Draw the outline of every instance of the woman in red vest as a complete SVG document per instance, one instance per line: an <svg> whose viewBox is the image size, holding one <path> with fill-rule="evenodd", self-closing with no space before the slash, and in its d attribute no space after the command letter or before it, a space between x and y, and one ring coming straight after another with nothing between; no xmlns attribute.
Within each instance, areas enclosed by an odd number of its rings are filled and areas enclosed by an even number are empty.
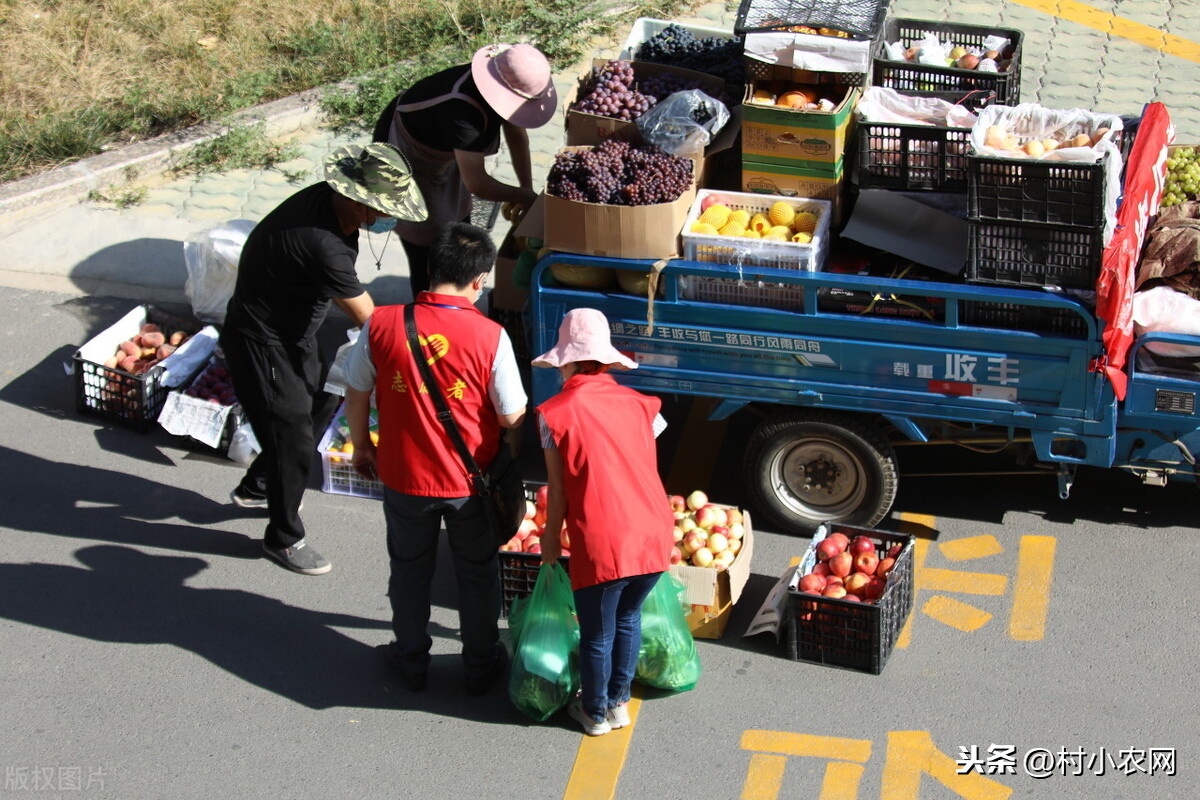
<svg viewBox="0 0 1200 800"><path fill-rule="evenodd" d="M630 724L627 708L640 647L642 603L669 564L674 520L668 498L658 473L655 437L666 426L659 413L661 401L617 384L608 369L636 369L636 364L611 346L608 321L599 310L583 308L569 311L560 325L557 346L533 361L533 365L558 368L564 379L562 391L539 406L541 435L547 466L548 493L545 532L541 540L543 563L554 563L562 552L560 535L565 520L570 539L570 571L581 635L581 694L567 709L589 735L600 735Z"/></svg>

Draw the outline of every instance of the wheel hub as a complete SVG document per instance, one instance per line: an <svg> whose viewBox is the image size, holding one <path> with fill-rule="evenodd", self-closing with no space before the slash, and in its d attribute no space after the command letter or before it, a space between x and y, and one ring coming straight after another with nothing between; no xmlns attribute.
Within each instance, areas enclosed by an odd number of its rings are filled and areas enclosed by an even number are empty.
<svg viewBox="0 0 1200 800"><path fill-rule="evenodd" d="M822 455L817 458L798 465L803 481L801 488L802 492L822 492L827 495L833 495L834 487L841 474L841 469Z"/></svg>

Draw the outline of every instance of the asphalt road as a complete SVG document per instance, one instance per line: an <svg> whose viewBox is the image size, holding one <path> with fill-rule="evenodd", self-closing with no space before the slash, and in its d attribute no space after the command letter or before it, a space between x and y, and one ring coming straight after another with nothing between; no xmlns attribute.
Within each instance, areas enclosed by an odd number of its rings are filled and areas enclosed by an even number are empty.
<svg viewBox="0 0 1200 800"><path fill-rule="evenodd" d="M1193 798L1200 795L1200 732L1194 721L1193 673L1200 651L1191 566L1200 559L1195 486L1144 487L1110 470L1081 473L1070 500L1060 501L1052 477L905 478L888 527L918 534L917 594L908 629L879 676L792 661L770 634L742 637L778 577L808 541L757 528L751 579L722 639L698 641L704 676L695 690L676 695L645 691L632 729L587 741L564 713L538 724L517 712L502 689L472 700L461 687L453 581L443 572L435 588L433 673L427 693L413 695L389 680L373 648L389 639L382 513L376 501L321 493L315 472L304 511L312 542L335 563L333 573L315 579L293 575L258 556L262 518L227 504L240 470L229 462L199 454L160 430L142 435L75 412L72 380L63 370L76 348L132 307L130 302L0 288L0 328L7 357L0 383L0 451L5 486L0 519L0 798L278 798L383 797L854 798ZM742 503L737 426L710 443L711 428L688 426L683 407L668 404L673 432L666 459L696 444L714 466L706 486L716 500ZM947 454L901 455L905 471L974 469L977 461ZM994 773L958 776L956 760L971 749Z"/></svg>

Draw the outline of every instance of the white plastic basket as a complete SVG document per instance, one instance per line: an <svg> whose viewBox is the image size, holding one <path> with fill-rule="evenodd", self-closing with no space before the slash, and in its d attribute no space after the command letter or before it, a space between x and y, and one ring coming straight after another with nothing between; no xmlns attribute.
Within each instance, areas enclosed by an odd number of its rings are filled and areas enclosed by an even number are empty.
<svg viewBox="0 0 1200 800"><path fill-rule="evenodd" d="M638 47L665 29L670 25L674 24L693 34L698 39L710 38L733 39L735 35L734 31L651 18L638 18L634 23L619 56L623 60L632 60Z"/></svg>
<svg viewBox="0 0 1200 800"><path fill-rule="evenodd" d="M728 279L703 276L688 276L680 282L682 299L787 309L803 307L803 288L795 285L748 280L738 273L741 267L758 266L814 272L822 269L827 256L832 205L831 201L754 193L740 193L707 189L699 191L682 230L685 258L689 260L729 265L734 276ZM730 209L766 214L774 203L784 201L796 211L807 211L818 215L811 243L768 241L741 237L692 233L690 229L700 216L703 198L713 194L720 195Z"/></svg>
<svg viewBox="0 0 1200 800"><path fill-rule="evenodd" d="M364 478L352 467L352 455L330 450L331 445L339 435L336 428L338 420L345 412L342 407L328 426L318 446L323 465L323 481L322 492L375 499L382 499L384 486L381 481L371 481Z"/></svg>

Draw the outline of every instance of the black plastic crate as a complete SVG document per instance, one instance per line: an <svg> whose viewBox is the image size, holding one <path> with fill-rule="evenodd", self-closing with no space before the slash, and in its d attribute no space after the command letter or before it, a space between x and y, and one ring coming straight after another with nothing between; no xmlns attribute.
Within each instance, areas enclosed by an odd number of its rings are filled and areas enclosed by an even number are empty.
<svg viewBox="0 0 1200 800"><path fill-rule="evenodd" d="M1017 105L1020 97L1020 65L1022 32L1013 29L901 18L887 20L882 36L876 45L873 63L873 85L893 89L905 94L927 97L935 97L975 109L988 105ZM1000 57L1010 61L1009 69L994 73L948 66L944 67L892 60L886 57L886 44L900 42L907 48L917 43L930 31L942 41L950 40L956 45L981 48L988 36L1003 36L1009 40L1009 45Z"/></svg>
<svg viewBox="0 0 1200 800"><path fill-rule="evenodd" d="M968 184L968 155L970 148L971 129L860 121L857 126L858 150L855 180L861 189L887 189L913 191L967 192Z"/></svg>
<svg viewBox="0 0 1200 800"><path fill-rule="evenodd" d="M1078 313L1065 309L1012 304L968 301L959 301L959 319L962 324L983 327L1051 334L1071 338L1084 338L1087 334L1087 324Z"/></svg>
<svg viewBox="0 0 1200 800"><path fill-rule="evenodd" d="M971 220L968 224L970 231L969 258L964 276L969 282L1027 287L1049 287L1093 289L1100 270L1103 250L1103 228L1092 229L1044 224L999 223Z"/></svg>
<svg viewBox="0 0 1200 800"><path fill-rule="evenodd" d="M738 34L804 27L839 31L854 39L871 40L878 35L887 12L889 0L741 0L733 31Z"/></svg>
<svg viewBox="0 0 1200 800"><path fill-rule="evenodd" d="M748 56L743 59L746 78L750 81L766 81L777 80L809 85L815 84L851 87L863 86L868 75L860 72L821 72L801 70L778 64L771 64Z"/></svg>
<svg viewBox="0 0 1200 800"><path fill-rule="evenodd" d="M875 542L877 549L885 552L894 545L902 546L881 598L876 603L856 602L810 594L789 587L787 642L789 656L794 660L844 668L879 675L894 648L914 603L914 536L892 533L831 523L828 533L841 532L851 539L861 534ZM821 540L815 536L799 569L806 573L815 561L815 545Z"/></svg>
<svg viewBox="0 0 1200 800"><path fill-rule="evenodd" d="M1101 226L1105 223L1106 172L1104 162L1093 164L1018 158L1010 159L971 155L969 159L968 190L968 212L971 219L1003 222L1044 223L1092 228Z"/></svg>
<svg viewBox="0 0 1200 800"><path fill-rule="evenodd" d="M85 359L77 352L73 358L74 386L77 412L102 417L144 433L148 432L156 421L170 389L163 382L165 371L161 365L156 365L146 372L136 375ZM152 306L146 306L146 322L158 325L168 336L175 330L183 330L190 336L198 332L201 326L194 320L188 320ZM204 365L203 361L183 383L189 383ZM130 337L138 332L131 331Z"/></svg>

